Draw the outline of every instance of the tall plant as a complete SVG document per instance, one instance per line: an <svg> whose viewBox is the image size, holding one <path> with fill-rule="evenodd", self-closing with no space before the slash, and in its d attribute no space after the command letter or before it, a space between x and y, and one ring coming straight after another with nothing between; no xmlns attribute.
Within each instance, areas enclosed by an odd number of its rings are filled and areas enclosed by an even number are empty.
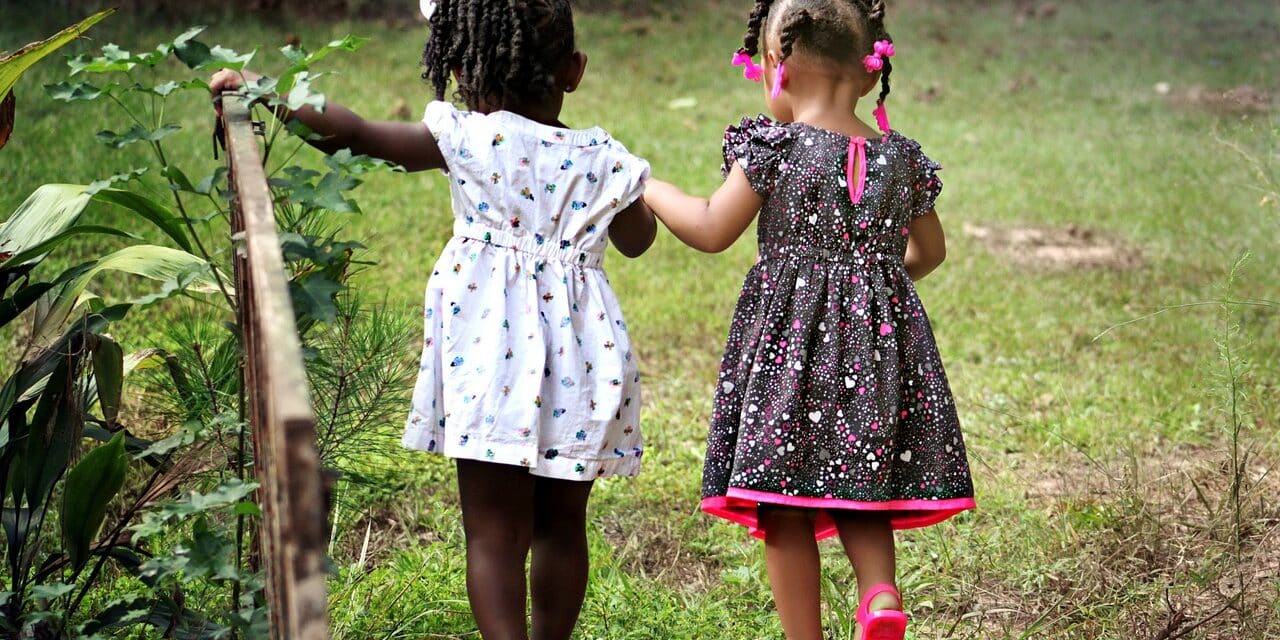
<svg viewBox="0 0 1280 640"><path fill-rule="evenodd" d="M151 411L180 428L153 442L137 442L135 457L164 460L163 481L152 483L139 499L161 502L123 530L130 546L142 552L134 566L152 591L150 615L142 616L122 602L118 624L141 623L199 636L254 633L264 619L256 596L262 583L252 566L246 525L257 513L248 499L256 485L246 474L252 466L246 443L241 338L233 324L237 299L224 275L238 240L231 231L226 167L213 166L199 172L173 164L167 147L186 132L168 118L170 101L185 91L207 92L203 79L213 68L244 68L255 56L200 42L197 28L137 55L114 45L70 59L68 80L45 88L51 97L66 103L108 101L125 117L124 126L98 133L98 141L117 149L141 145L150 151L151 165L104 181L100 197L149 215L174 242L198 258L199 269L170 277L160 295L200 286L213 293L202 306L182 306L168 312L165 349L133 354L141 368L150 370ZM320 168L292 163L308 133L273 122L264 131L268 171L299 333L303 341L318 420L322 461L361 478L361 466L352 452L381 444L390 454L392 439L379 437L400 405L411 365L405 357L412 329L350 289L350 282L365 265L362 245L342 237L342 220L361 211L351 195L369 173L386 169L385 163L344 152L325 158ZM249 87L250 98L260 98L266 107L311 105L323 109L325 97L311 89L320 76L311 67L336 51L356 51L364 41L347 36L312 52L294 46L283 48L284 70ZM199 592L203 610L195 612L180 605L184 592ZM169 78L170 60L176 60L198 77ZM170 497L177 489L198 490L176 499ZM207 144L206 132L195 132L196 139Z"/></svg>

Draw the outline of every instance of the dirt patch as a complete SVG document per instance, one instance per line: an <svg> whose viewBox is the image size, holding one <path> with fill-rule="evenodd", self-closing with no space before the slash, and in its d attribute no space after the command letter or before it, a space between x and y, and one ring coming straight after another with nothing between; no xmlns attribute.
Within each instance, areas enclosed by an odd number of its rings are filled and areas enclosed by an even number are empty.
<svg viewBox="0 0 1280 640"><path fill-rule="evenodd" d="M674 588L691 591L704 590L719 580L724 567L720 562L703 556L693 551L676 523L680 512L672 512L669 519L629 518L622 514L606 516L600 524L603 535L614 549L614 553L622 567L630 573L663 583Z"/></svg>
<svg viewBox="0 0 1280 640"><path fill-rule="evenodd" d="M1272 602L1280 577L1280 496L1280 461L1256 449L1241 472L1239 512L1231 499L1233 482L1226 445L1196 446L1161 442L1133 458L1106 460L1077 459L1075 463L1045 466L1026 475L1026 504L1036 509L1049 509L1080 535L1079 564L1071 573L1050 575L1041 606L1066 619L1074 614L1069 603L1115 601L1132 589L1162 592L1162 597L1146 606L1131 606L1122 621L1137 638L1179 638L1201 623L1201 630L1190 637L1218 640L1267 637L1280 627ZM1015 595L997 586L979 599L978 607L998 607Z"/></svg>
<svg viewBox="0 0 1280 640"><path fill-rule="evenodd" d="M1154 87L1157 93L1164 96L1172 106L1183 109L1204 111L1220 116L1260 115L1272 112L1273 97L1268 91L1252 85L1245 84L1227 90L1206 88L1198 85L1182 88L1175 88L1166 83L1159 83Z"/></svg>
<svg viewBox="0 0 1280 640"><path fill-rule="evenodd" d="M1054 270L1099 269L1122 271L1138 268L1144 263L1138 251L1098 232L1075 225L1060 227L1017 225L1000 226L972 223L964 223L964 233L990 251L1017 264Z"/></svg>

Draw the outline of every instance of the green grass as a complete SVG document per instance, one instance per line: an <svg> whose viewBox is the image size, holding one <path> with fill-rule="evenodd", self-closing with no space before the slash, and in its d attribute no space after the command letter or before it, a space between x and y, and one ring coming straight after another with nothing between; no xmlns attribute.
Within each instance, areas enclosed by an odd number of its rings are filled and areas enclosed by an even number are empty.
<svg viewBox="0 0 1280 640"><path fill-rule="evenodd" d="M1215 299L1237 256L1252 251L1238 295L1280 299L1280 227L1275 204L1259 204L1259 176L1219 138L1274 154L1275 120L1214 113L1157 95L1156 83L1221 90L1243 84L1279 92L1280 11L1264 0L1233 3L1230 12L1207 0L1160 3L1063 2L1057 17L1016 26L1010 3L896 2L890 22L900 50L890 108L895 124L946 166L939 211L952 239L949 263L922 285L966 429L981 509L940 526L901 534L901 574L918 638L1149 638L1165 627L1165 593L1194 620L1219 609L1223 580L1239 569L1250 578L1239 606L1188 638L1280 638L1280 571L1267 563L1280 552L1275 477L1264 477L1248 511L1255 524L1236 560L1211 513L1226 485L1219 464L1226 459L1217 346L1225 325L1213 306L1178 310L1098 336L1113 325L1171 306ZM739 286L756 250L747 238L725 254L703 257L666 236L637 262L612 254L607 265L633 330L647 382L645 429L650 456L639 480L601 482L592 505L593 572L580 638L777 638L760 548L739 530L696 513L703 438L719 353ZM758 92L726 64L744 25L741 7L724 7L639 23L608 16L580 17L581 42L591 57L587 80L567 105L566 122L601 125L653 162L654 174L705 194L717 186L722 127L762 108ZM466 609L460 522L447 462L412 458L394 486L375 491L340 514L332 615L337 638L477 637ZM0 156L0 211L9 211L43 182L87 182L139 164L92 141L94 132L123 124L105 108L51 104L38 88L64 74L48 61L19 85L19 130ZM439 176L387 174L375 177L359 194L365 214L349 221L379 262L363 281L407 317L416 317L427 272L450 232L447 186ZM270 61L287 31L313 46L350 32L373 38L359 55L330 58L335 74L320 83L329 96L370 117L388 117L401 99L416 114L427 100L416 66L424 32L364 23L272 27L234 21L211 29L206 40L245 50L267 42ZM1143 254L1138 270L1051 271L1017 266L989 253L961 231L964 222L1080 225L1119 239ZM1246 355L1256 364L1246 382L1250 442L1262 443L1257 468L1274 466L1280 323L1274 306L1241 310ZM177 162L212 171L208 134L213 114L193 95L172 115L186 130ZM114 17L94 35L139 50L179 32ZM834 544L826 548L833 596L846 596L849 570ZM0 28L0 48L12 49L42 34L7 20ZM140 319L125 346L146 347L149 333ZM363 567L355 566L370 522L370 553ZM833 625L848 615L848 602L832 608ZM670 101L694 97L693 109L670 109ZM1194 498L1193 481L1209 495L1207 507Z"/></svg>

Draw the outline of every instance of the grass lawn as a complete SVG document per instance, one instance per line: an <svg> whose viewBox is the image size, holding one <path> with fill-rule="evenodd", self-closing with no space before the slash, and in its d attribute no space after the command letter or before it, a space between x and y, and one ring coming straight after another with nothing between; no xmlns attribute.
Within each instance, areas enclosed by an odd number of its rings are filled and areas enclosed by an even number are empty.
<svg viewBox="0 0 1280 640"><path fill-rule="evenodd" d="M1280 487L1277 404L1280 375L1280 319L1276 305L1174 307L1221 299L1233 264L1248 251L1231 296L1280 301L1280 204L1264 198L1264 175L1228 145L1249 151L1276 175L1280 134L1269 106L1247 116L1216 94L1243 85L1271 94L1280 91L1280 8L1268 0L1143 2L1076 0L1021 21L1010 2L904 0L891 4L890 25L899 46L890 109L895 125L946 166L939 212L952 240L949 262L919 287L934 323L965 427L981 508L933 528L900 535L900 574L916 638L1158 638L1178 611L1186 614L1184 629L1223 610L1185 638L1280 638ZM579 633L582 639L781 638L769 597L761 544L697 511L703 441L719 354L741 280L756 252L749 238L722 255L702 256L664 235L650 253L633 262L613 253L607 266L629 319L646 378L647 466L638 480L600 482L592 506L593 575ZM727 65L745 26L746 3L709 3L703 11L657 19L580 16L581 45L592 56L587 81L571 98L564 119L574 126L602 125L653 164L655 174L699 193L717 186L723 126L762 109L759 91ZM336 638L476 638L465 600L461 526L449 464L441 460L410 456L387 487L346 489L333 558L341 570L330 586ZM267 67L280 61L275 49L292 32L312 47L350 32L373 38L360 54L330 57L322 91L369 117L420 111L427 99L417 65L425 30L372 23L277 25L230 21L212 28L203 39L242 50L265 44ZM123 125L103 108L53 104L39 88L66 75L58 63L46 61L18 85L18 130L0 156L0 212L12 211L31 190L44 182L87 182L130 169L129 157L102 149L92 134ZM418 318L424 279L451 230L446 181L438 175L379 174L358 193L364 212L349 227L379 262L361 282L407 318ZM1029 265L991 251L965 225L1075 227L1074 238L1106 240L1134 259L1099 268ZM1227 499L1233 480L1222 344L1251 364L1240 381L1241 446L1256 453L1240 471L1240 508ZM178 162L210 169L211 110L194 95L170 118L184 127ZM831 633L844 639L855 605L848 565L834 543L826 546ZM93 34L138 51L177 34L183 28L137 25L118 15ZM8 19L0 24L0 49L13 49L45 30ZM145 317L125 347L148 347Z"/></svg>

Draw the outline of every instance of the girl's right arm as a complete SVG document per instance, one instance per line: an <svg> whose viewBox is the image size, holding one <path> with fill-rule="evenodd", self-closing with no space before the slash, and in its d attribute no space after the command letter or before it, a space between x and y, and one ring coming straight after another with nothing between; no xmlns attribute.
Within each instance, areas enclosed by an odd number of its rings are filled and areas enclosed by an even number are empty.
<svg viewBox="0 0 1280 640"><path fill-rule="evenodd" d="M707 253L718 253L727 249L745 232L763 204L763 198L753 190L743 169L735 162L727 179L709 200L688 195L669 183L651 179L647 184L644 199L654 213L674 235L688 246Z"/></svg>
<svg viewBox="0 0 1280 640"><path fill-rule="evenodd" d="M446 168L446 163L432 134L423 122L370 121L331 100L322 113L308 106L298 110L289 110L282 107L274 114L283 121L297 120L305 125L320 138L308 142L314 147L328 154L344 149L350 149L353 153L375 157L403 166L407 171L419 171ZM240 72L224 69L215 74L210 81L210 89L215 98L224 92L238 90L246 82L261 77L249 71Z"/></svg>

